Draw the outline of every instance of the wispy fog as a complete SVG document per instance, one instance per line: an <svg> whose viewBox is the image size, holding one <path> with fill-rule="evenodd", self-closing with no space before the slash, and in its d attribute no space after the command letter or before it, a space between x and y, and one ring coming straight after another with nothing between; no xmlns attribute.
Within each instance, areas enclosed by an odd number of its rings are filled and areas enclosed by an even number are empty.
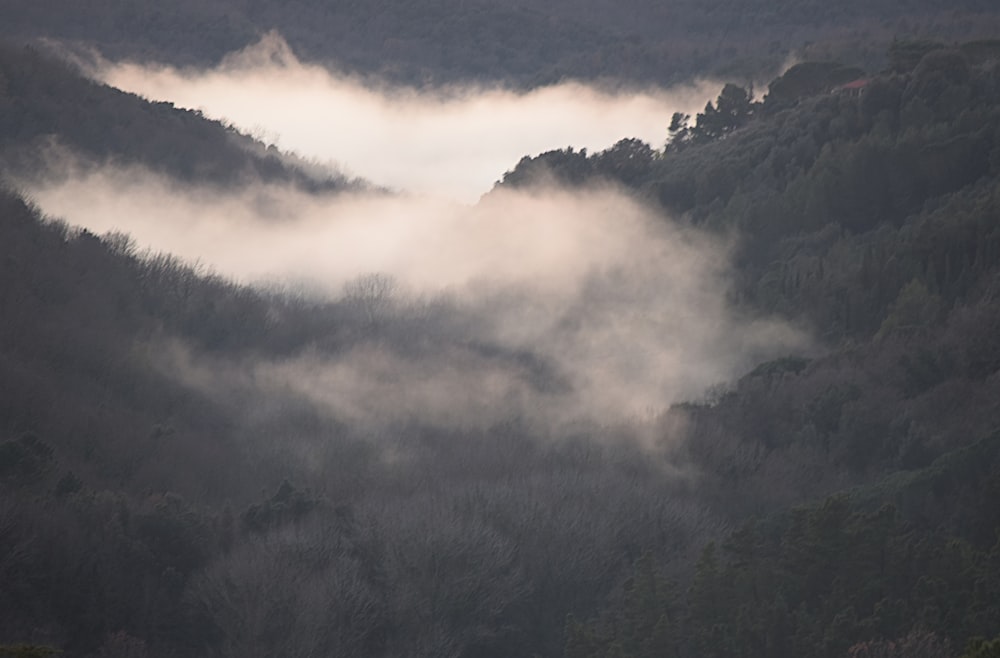
<svg viewBox="0 0 1000 658"><path fill-rule="evenodd" d="M323 163L332 163L353 174L390 187L473 201L523 156L569 146L600 151L627 137L641 138L658 148L666 138L670 118L675 110L694 114L718 94L720 84L705 81L667 90L654 89L611 92L572 82L520 92L487 87L457 87L426 89L399 88L348 77L322 67L299 61L278 34L270 34L256 45L228 57L212 70L189 70L145 64L104 62L96 67L93 75L112 85L157 100L171 101L183 108L200 109L209 117L223 119L282 148Z"/></svg>
<svg viewBox="0 0 1000 658"><path fill-rule="evenodd" d="M100 233L113 230L129 231L140 244L203 262L221 273L245 281L295 281L350 308L351 299L363 305L355 319L361 337L332 353L319 350L276 361L220 363L181 346L162 354L173 355L170 366L213 395L252 381L306 397L339 418L357 420L414 418L434 424L496 422L511 415L561 423L574 418L608 421L655 415L672 402L697 396L711 384L737 376L756 361L802 347L803 337L782 324L738 317L727 304L728 246L724 242L681 228L616 189L495 191L473 207L411 195L310 195L289 187L255 186L251 189L190 188L141 170L85 170L30 187L33 197L45 211ZM359 278L377 272L388 285L381 289L358 287Z"/></svg>
<svg viewBox="0 0 1000 658"><path fill-rule="evenodd" d="M364 192L313 195L291 186L261 183L241 187L190 186L138 167L91 166L56 148L47 156L55 175L19 182L46 212L96 232L127 231L143 248L168 252L245 283L293 285L336 305L335 338L320 336L292 356L243 358L205 353L172 337L150 351L157 365L197 388L259 415L278 414L288 395L360 427L415 421L437 427L495 423L511 417L529 419L541 429L579 421L610 423L653 417L675 401L699 396L709 385L735 377L757 361L803 347L804 337L781 323L739 316L728 304L729 246L724 239L685 229L615 187L498 189L481 196L524 155L569 145L600 150L627 136L659 143L673 111L696 111L716 90L706 83L675 91L604 92L573 83L526 92L462 88L419 90L371 86L298 61L279 37L272 35L208 71L186 71L133 64L102 64L96 74L114 85L224 118L310 158L335 161L345 170L407 191L399 194Z"/></svg>

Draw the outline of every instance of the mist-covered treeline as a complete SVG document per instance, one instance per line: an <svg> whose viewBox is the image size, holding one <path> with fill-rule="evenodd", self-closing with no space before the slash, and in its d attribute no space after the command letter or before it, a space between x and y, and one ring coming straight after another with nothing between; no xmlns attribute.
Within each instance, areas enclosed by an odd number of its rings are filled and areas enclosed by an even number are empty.
<svg viewBox="0 0 1000 658"><path fill-rule="evenodd" d="M361 186L326 168L318 173L304 162L299 162L229 127L204 118L200 112L177 109L169 102L152 103L88 79L70 65L34 48L0 44L0 163L8 176L44 171L48 176L68 176L74 165L84 166L96 163L142 166L168 175L182 182L220 185L247 184L261 180L289 182L314 191L340 191ZM67 164L60 149L69 149L81 162Z"/></svg>
<svg viewBox="0 0 1000 658"><path fill-rule="evenodd" d="M616 180L698 225L739 231L737 299L806 322L834 349L819 359L784 358L760 366L731 386L671 410L689 427L685 448L728 510L743 509L750 522L704 550L689 581L671 581L656 564L670 559L657 550L638 561L617 602L598 617L568 624L567 655L959 655L970 637L996 635L997 519L997 326L997 247L1000 98L995 54L984 56L978 44L955 49L900 43L891 57L896 70L870 79L861 97L823 87L791 93L807 70L818 74L838 67L806 64L774 82L761 103L732 92L683 125L660 156L644 145L626 141L595 155L565 149L522 160L500 185L522 187L554 179L582 187L602 178ZM746 101L723 133L698 132L735 98ZM780 512L791 500L864 483L844 493Z"/></svg>
<svg viewBox="0 0 1000 658"><path fill-rule="evenodd" d="M666 154L658 158L651 147L628 139L603 152L590 155L569 149L525 159L504 176L503 185L529 188L536 180L585 185L599 178L617 181L693 224L719 230L738 229L742 237L737 258L743 271L737 294L755 306L805 318L831 339L869 336L878 330L899 293L915 278L935 293L967 300L995 260L991 208L997 164L998 105L996 51L980 52L978 43L956 49L917 44L923 56L903 70L873 77L860 99L825 86L820 93L792 93L782 82L813 66L794 67L770 86L784 93L766 95L761 103L725 90L718 100L691 121L691 133L668 143ZM711 122L728 101L735 108L730 130L699 131L698 127Z"/></svg>
<svg viewBox="0 0 1000 658"><path fill-rule="evenodd" d="M320 303L251 291L199 273L164 255L139 255L121 234L101 238L42 221L24 202L7 193L4 200L3 403L4 637L58 646L73 655L114 655L120 642L143 642L150 655L411 655L498 655L559 651L564 614L592 612L642 546L670 545L680 556L716 533L726 521L694 497L689 477L661 457L670 445L645 445L641 433L672 439L665 427L580 421L552 425L518 414L483 422L453 400L455 418L431 417L422 405L407 411L404 399L368 400L365 414L330 416L297 389L253 364L301 355L309 365L354 350L441 365L507 372L540 397L562 393L540 357L466 340L478 312L437 302L394 309L386 281L372 276L355 281L339 303ZM489 414L503 413L504 400L491 399ZM309 377L307 364L292 376Z"/></svg>
<svg viewBox="0 0 1000 658"><path fill-rule="evenodd" d="M0 644L59 648L66 656L336 656L959 655L973 636L997 636L998 353L997 252L1000 68L973 50L933 49L911 67L873 79L860 98L824 91L756 102L731 88L688 127L706 129L661 151L632 139L595 155L567 150L525 160L478 207L478 228L492 244L511 230L523 255L490 260L495 276L463 270L462 284L426 292L387 272L349 278L338 291L246 287L165 254L143 250L121 231L97 235L45 217L15 190L0 198ZM564 250L538 253L517 240L556 231ZM198 162L204 153L177 129L176 162ZM130 142L135 161L156 170L162 151ZM9 83L2 99L13 107L37 97ZM711 123L730 102L742 107L735 125ZM76 123L54 121L46 129L69 141ZM184 168L162 166L162 172L185 182ZM997 645L980 642L969 655L986 655ZM811 347L789 323L817 337ZM131 97L134 113L155 111ZM672 406L641 411L649 400Z"/></svg>
<svg viewBox="0 0 1000 658"><path fill-rule="evenodd" d="M747 106L745 125L719 139L674 141L659 155L642 143L624 142L594 156L566 149L523 160L499 186L529 187L539 180L585 185L601 178L616 180L696 225L738 232L738 277L731 294L742 304L775 312L804 324L835 349L834 356L815 361L783 360L759 367L730 388L714 393L710 405L685 406L684 412L724 426L722 441L741 434L768 452L782 446L794 449L800 462L807 447L818 448L815 467L829 474L837 463L862 471L920 467L957 444L975 440L994 427L993 406L971 392L995 385L990 377L1000 363L991 337L997 320L994 298L998 260L996 222L1000 208L996 187L1000 98L995 59L979 61L958 50L933 49L912 70L874 77L862 97L826 92L780 103L769 96ZM693 450L708 450L706 439L689 443ZM851 425L843 424L845 409L854 411ZM744 454L751 469L757 469L756 459Z"/></svg>

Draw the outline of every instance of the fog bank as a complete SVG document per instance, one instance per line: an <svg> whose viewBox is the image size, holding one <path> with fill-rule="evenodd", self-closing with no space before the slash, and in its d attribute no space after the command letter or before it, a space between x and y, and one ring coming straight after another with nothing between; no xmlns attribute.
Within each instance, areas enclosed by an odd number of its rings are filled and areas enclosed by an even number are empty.
<svg viewBox="0 0 1000 658"><path fill-rule="evenodd" d="M499 190L472 206L412 195L310 195L286 186L260 185L244 190L188 187L141 169L84 169L28 187L43 210L98 233L125 230L142 246L170 252L244 282L297 282L315 293L359 309L353 321L358 339L334 353L314 351L275 361L224 364L178 347L168 368L211 394L267 383L280 391L294 391L340 419L362 422L412 420L439 425L498 422L512 416L558 424L578 418L607 422L652 417L672 403L697 397L711 384L736 377L757 361L804 347L804 337L782 323L741 317L728 306L729 252L726 242L682 228L615 188ZM371 272L385 278L386 287L358 285Z"/></svg>
<svg viewBox="0 0 1000 658"><path fill-rule="evenodd" d="M569 146L600 151L627 137L639 138L658 148L665 140L671 115L677 111L694 114L718 94L721 84L703 81L676 88L609 92L571 81L522 93L493 87L399 88L348 77L320 66L299 61L280 36L272 32L255 45L231 55L211 70L190 70L149 64L101 62L92 73L107 84L156 100L170 101L181 107L201 110L209 117L225 120L278 146L389 187L471 201L484 192L523 156Z"/></svg>
<svg viewBox="0 0 1000 658"><path fill-rule="evenodd" d="M288 185L262 182L240 188L185 184L139 167L95 166L55 146L46 155L48 174L19 182L45 212L97 233L128 232L142 248L170 253L243 283L294 287L337 304L336 339L320 338L296 354L240 360L203 352L172 337L150 350L158 367L207 394L266 415L290 395L358 428L405 422L439 427L485 425L523 417L543 428L578 422L618 423L654 417L676 401L699 397L708 385L734 378L758 361L804 347L805 337L778 322L741 316L728 305L729 245L724 239L683 228L618 188L603 183L571 190L542 186L482 194L524 155L570 145L599 151L628 136L660 144L673 111L696 112L718 89L707 83L671 91L606 92L572 82L522 93L494 88L401 89L362 82L299 61L276 34L205 71L103 62L94 74L115 86L223 118L287 149L405 192L310 194Z"/></svg>

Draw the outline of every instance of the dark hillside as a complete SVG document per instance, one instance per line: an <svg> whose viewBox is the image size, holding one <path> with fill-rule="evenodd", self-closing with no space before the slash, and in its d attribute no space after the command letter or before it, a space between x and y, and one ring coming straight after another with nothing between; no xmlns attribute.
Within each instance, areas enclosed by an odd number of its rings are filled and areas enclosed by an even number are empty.
<svg viewBox="0 0 1000 658"><path fill-rule="evenodd" d="M989 656L998 644L973 639L998 636L1000 426L1000 71L989 43L955 49L896 43L894 72L869 78L861 93L838 89L842 68L819 66L830 77L820 90L793 85L761 102L733 84L699 116L673 118L670 144L662 151L632 139L596 155L569 149L522 160L502 184L521 187L555 179L571 189L611 179L675 221L736 238L732 302L750 318L773 312L810 329L820 343L814 354L770 360L651 421L541 423L520 412L489 423L475 416L436 422L385 399L366 400L375 415L351 414L296 381L350 354L372 355L415 368L476 365L522 384L543 406L567 387L542 350L513 350L474 333L493 316L455 298L407 299L377 274L358 281L336 302L242 287L161 254L139 253L127 235L93 235L47 219L14 192L0 192L0 592L0 654L43 655L49 646L72 658L214 656L820 656L824 658L900 656ZM214 123L85 82L60 65L20 50L2 52L0 155L13 168L52 134L91 159L139 163L185 181L231 184L262 179L308 182Z"/></svg>
<svg viewBox="0 0 1000 658"><path fill-rule="evenodd" d="M337 174L317 175L271 148L215 121L208 120L197 112L178 109L169 103L151 103L136 96L90 81L65 63L39 53L34 49L0 45L0 164L19 175L32 170L44 170L52 164L57 172L61 154L55 154L56 163L44 160L54 145L64 147L87 164L141 165L184 182L222 185L245 184L255 180L292 183L312 191L338 191L363 185Z"/></svg>
<svg viewBox="0 0 1000 658"><path fill-rule="evenodd" d="M566 150L523 159L500 185L528 186L552 178L580 187L609 178L672 214L675 220L737 235L738 277L732 293L741 305L776 312L813 328L829 349L814 360L793 357L763 364L732 385L670 412L690 428L684 455L698 466L714 507L756 520L706 548L689 579L671 586L656 570L673 558L660 548L638 561L611 608L589 621L570 620L566 656L740 655L895 656L958 656L971 637L997 635L998 491L997 429L1000 425L1000 72L996 53L975 44L952 49L922 44L896 45L897 72L865 78L861 93L838 89L842 78L790 93L806 70L825 77L839 67L805 65L770 86L780 92L755 103L731 90L694 119L675 117L671 140L663 153L631 141L594 155Z"/></svg>
<svg viewBox="0 0 1000 658"><path fill-rule="evenodd" d="M753 102L737 91L725 93L688 127L686 119L661 155L636 140L626 140L603 153L588 155L568 149L523 159L500 183L520 187L550 177L579 186L600 178L615 180L687 223L740 234L738 257L742 273L735 295L751 306L805 320L832 340L871 338L888 321L891 307L913 280L944 300L946 310L956 302L972 303L989 292L997 264L995 183L1000 167L1000 68L995 55L980 57L944 47L929 53L909 72L873 77L860 97L828 88L795 100Z"/></svg>
<svg viewBox="0 0 1000 658"><path fill-rule="evenodd" d="M16 196L4 192L0 206L0 492L0 585L0 638L57 647L68 656L114 655L130 646L142 656L289 655L304 652L343 656L413 655L489 655L558 653L566 611L588 614L598 608L637 546L668 543L681 555L716 534L723 521L637 447L631 427L576 426L557 436L516 417L488 426L436 426L415 418L385 424L333 417L289 388L271 385L253 366L323 360L355 350L378 349L431 364L463 352L515 373L544 378L544 362L535 356L466 340L461 329L477 319L445 301L383 309L375 324L367 308L352 302L318 303L254 291L196 271L165 255L139 255L125 235L98 236L45 222Z"/></svg>
<svg viewBox="0 0 1000 658"><path fill-rule="evenodd" d="M806 0L778 3L767 0L654 1L567 0L487 2L483 0L382 0L375 2L181 0L164 7L156 3L98 0L82 4L69 0L6 0L0 36L23 39L50 38L73 44L95 45L109 57L150 59L186 65L211 63L276 29L300 55L354 73L377 75L412 84L476 80L528 86L569 78L641 83L683 82L695 77L727 75L744 81L780 68L790 56L813 58L850 58L852 64L882 69L884 49L894 38L934 38L950 42L995 36L1000 22L997 6L987 0L962 0L946 5L930 0L901 3L886 0L831 3Z"/></svg>
<svg viewBox="0 0 1000 658"><path fill-rule="evenodd" d="M738 656L807 655L820 656L991 656L980 638L996 635L998 613L996 593L1000 563L996 498L1000 491L1000 441L995 433L966 448L954 451L925 469L890 477L874 486L851 491L767 517L752 519L720 543L710 543L702 553L686 591L658 575L651 553L637 562L625 588L625 600L602 617L585 624L569 619L566 658L608 655L639 656L679 655Z"/></svg>

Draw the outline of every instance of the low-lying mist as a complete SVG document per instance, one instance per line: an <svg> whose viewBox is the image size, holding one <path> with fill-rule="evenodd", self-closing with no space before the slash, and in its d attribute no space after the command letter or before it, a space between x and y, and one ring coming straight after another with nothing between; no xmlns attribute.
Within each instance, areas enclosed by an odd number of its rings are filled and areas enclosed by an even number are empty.
<svg viewBox="0 0 1000 658"><path fill-rule="evenodd" d="M176 337L159 337L150 363L209 395L275 421L289 395L355 427L374 428L402 422L441 427L487 426L511 418L527 418L539 429L579 422L613 424L653 418L674 402L700 396L710 385L733 378L757 361L803 347L805 339L793 329L766 319L741 317L727 301L729 244L681 226L607 184L584 189L485 190L524 155L569 145L600 150L627 136L659 143L673 111L695 112L718 88L703 82L682 89L610 91L571 82L524 92L492 88L401 89L347 77L298 60L279 36L272 34L207 71L99 61L90 73L115 86L223 118L297 153L405 191L311 194L289 185L261 182L232 189L185 184L142 168L87 164L55 146L46 156L50 174L18 182L47 213L98 233L126 232L151 252L167 252L245 284L289 290L337 309L336 339L319 335L292 354L216 355Z"/></svg>
<svg viewBox="0 0 1000 658"><path fill-rule="evenodd" d="M320 66L299 61L278 34L271 33L254 46L228 56L217 66L207 70L180 69L152 64L100 61L91 71L95 77L111 85L156 100L166 100L228 122L284 149L323 163L329 163L382 186L473 201L521 157L568 146L602 151L625 137L638 138L657 146L665 140L671 115L677 111L694 114L718 94L721 84L703 80L672 89L604 90L572 81L521 92L491 86L414 89L385 86L375 81L352 78Z"/></svg>
<svg viewBox="0 0 1000 658"><path fill-rule="evenodd" d="M725 241L681 227L615 188L495 190L473 207L414 195L364 194L317 196L274 184L227 190L188 187L142 170L102 168L26 186L44 211L96 232L127 231L141 246L167 251L244 282L289 285L342 307L350 338L329 349L318 335L315 344L291 356L236 359L203 353L179 342L158 351L157 364L211 395L231 396L246 388L307 399L334 418L355 423L419 422L437 426L483 426L517 416L550 428L572 421L616 423L653 418L673 402L700 396L709 385L735 377L757 361L803 347L804 337L778 322L742 317L727 303L728 247Z"/></svg>

